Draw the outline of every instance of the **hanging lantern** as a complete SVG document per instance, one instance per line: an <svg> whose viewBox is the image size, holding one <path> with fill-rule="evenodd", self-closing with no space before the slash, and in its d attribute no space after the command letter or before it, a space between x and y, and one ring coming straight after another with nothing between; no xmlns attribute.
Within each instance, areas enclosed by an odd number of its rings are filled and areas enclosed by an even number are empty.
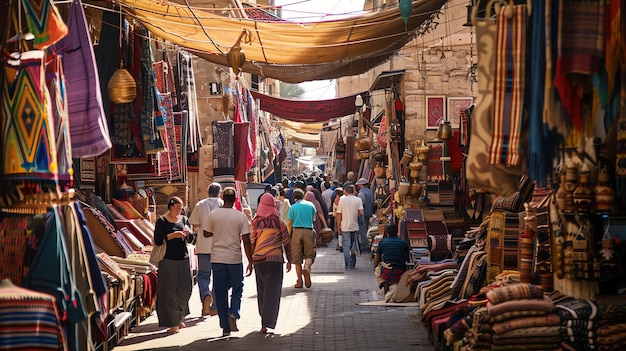
<svg viewBox="0 0 626 351"><path fill-rule="evenodd" d="M412 1L410 0L400 0L399 3L399 10L402 16L403 22L404 20L405 25L409 23L408 22L412 13L413 8L412 7Z"/></svg>
<svg viewBox="0 0 626 351"><path fill-rule="evenodd" d="M227 54L228 63L231 67L236 75L240 72L243 65L245 61L245 55L242 48L238 45L232 47Z"/></svg>
<svg viewBox="0 0 626 351"><path fill-rule="evenodd" d="M451 139L453 135L452 130L451 123L446 120L441 122L438 126L437 137L442 140L447 140Z"/></svg>
<svg viewBox="0 0 626 351"><path fill-rule="evenodd" d="M249 38L249 32L247 29L243 29L240 35L236 41L227 54L227 60L235 75L237 75L242 71L241 69L246 60L245 55L240 45L241 41L244 37Z"/></svg>
<svg viewBox="0 0 626 351"><path fill-rule="evenodd" d="M134 101L136 97L136 84L135 80L129 72L125 68L121 67L115 71L108 83L107 87L107 91L110 99L113 103L118 104L129 103Z"/></svg>

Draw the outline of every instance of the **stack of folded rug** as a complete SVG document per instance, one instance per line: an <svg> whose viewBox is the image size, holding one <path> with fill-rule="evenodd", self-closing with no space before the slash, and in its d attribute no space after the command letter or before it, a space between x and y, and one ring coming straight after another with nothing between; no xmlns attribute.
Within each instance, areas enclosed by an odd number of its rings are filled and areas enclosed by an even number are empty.
<svg viewBox="0 0 626 351"><path fill-rule="evenodd" d="M597 336L598 351L614 351L626 349L626 295L609 295L596 299L596 303L600 311L601 317L599 318L596 332Z"/></svg>
<svg viewBox="0 0 626 351"><path fill-rule="evenodd" d="M560 329L560 317L552 313L555 307L553 302L548 299L544 298L544 289L540 286L520 283L494 289L486 293L488 301L486 308L491 325L492 335L492 343L491 350L559 350L561 338L559 333Z"/></svg>
<svg viewBox="0 0 626 351"><path fill-rule="evenodd" d="M598 347L596 339L596 327L600 314L597 305L592 301L588 299L569 299L556 304L556 312L559 316L561 320L561 329L562 345L564 350L596 350Z"/></svg>

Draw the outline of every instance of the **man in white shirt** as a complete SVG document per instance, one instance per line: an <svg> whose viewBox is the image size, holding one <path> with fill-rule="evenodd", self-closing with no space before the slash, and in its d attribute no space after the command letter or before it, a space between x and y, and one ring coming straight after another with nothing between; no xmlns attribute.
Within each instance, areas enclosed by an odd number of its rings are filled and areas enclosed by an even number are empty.
<svg viewBox="0 0 626 351"><path fill-rule="evenodd" d="M359 217L363 216L364 207L361 199L355 196L355 186L349 183L344 189L344 195L340 199L336 211L336 221L341 224L339 226L340 232L337 234L342 235L342 243L346 270L351 270L355 269L356 261L356 256L360 254L358 243L359 239Z"/></svg>
<svg viewBox="0 0 626 351"><path fill-rule="evenodd" d="M219 198L222 189L220 183L211 183L208 188L208 198L199 201L194 208L189 218L190 223L193 225L194 231L198 233L196 245L196 251L198 259L198 275L197 277L200 296L202 303L202 316L217 314L217 310L213 304L213 294L211 290L211 255L212 237L205 237L204 233L207 229L207 219L212 211L223 206L223 200Z"/></svg>
<svg viewBox="0 0 626 351"><path fill-rule="evenodd" d="M213 285L214 296L219 318L220 326L223 330L223 336L229 336L232 331L239 331L236 320L240 318L241 301L243 293L244 278L243 261L241 246L242 242L248 263L246 270L246 276L250 275L253 269L252 250L250 235L250 226L247 216L233 207L236 199L236 192L233 187L223 189L222 196L224 203L223 207L216 209L209 215L207 223L207 231L203 234L207 237L213 236L211 261L212 265ZM229 302L229 289L232 289Z"/></svg>

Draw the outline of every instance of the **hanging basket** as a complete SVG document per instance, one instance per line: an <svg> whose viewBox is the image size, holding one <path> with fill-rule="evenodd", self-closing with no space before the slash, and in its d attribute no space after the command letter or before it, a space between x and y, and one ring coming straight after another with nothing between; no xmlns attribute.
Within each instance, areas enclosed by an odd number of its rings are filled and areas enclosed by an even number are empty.
<svg viewBox="0 0 626 351"><path fill-rule="evenodd" d="M133 102L136 97L136 84L135 80L129 72L125 68L120 68L115 71L108 83L107 88L108 94L111 101L116 104L121 104Z"/></svg>
<svg viewBox="0 0 626 351"><path fill-rule="evenodd" d="M327 227L325 228L323 228L320 232L320 237L324 243L327 243L333 240L334 234L333 230Z"/></svg>

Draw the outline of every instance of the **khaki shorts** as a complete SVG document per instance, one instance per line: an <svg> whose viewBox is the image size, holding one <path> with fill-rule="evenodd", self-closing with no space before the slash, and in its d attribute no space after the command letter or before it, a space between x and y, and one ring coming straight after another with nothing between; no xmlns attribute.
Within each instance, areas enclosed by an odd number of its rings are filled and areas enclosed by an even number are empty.
<svg viewBox="0 0 626 351"><path fill-rule="evenodd" d="M315 259L316 253L316 248L315 231L311 229L294 228L292 232L291 242L292 256L292 264L302 264L305 259Z"/></svg>

